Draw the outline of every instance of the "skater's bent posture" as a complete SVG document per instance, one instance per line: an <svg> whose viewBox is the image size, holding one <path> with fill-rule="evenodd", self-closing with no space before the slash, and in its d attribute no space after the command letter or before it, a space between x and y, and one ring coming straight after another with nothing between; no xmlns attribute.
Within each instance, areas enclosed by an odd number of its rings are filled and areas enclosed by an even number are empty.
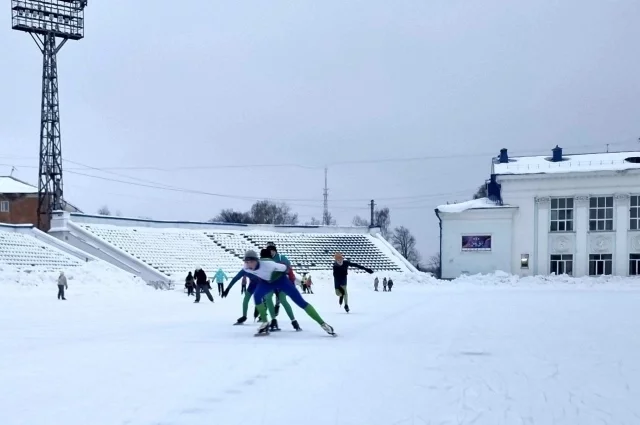
<svg viewBox="0 0 640 425"><path fill-rule="evenodd" d="M289 279L295 287L295 275L289 260L286 256L277 252L276 245L272 242L267 242L266 249L269 254L271 259L278 263L283 264L287 267L287 275ZM277 290L273 292L276 294L275 312L276 317L278 316L280 304L283 306L287 315L292 322L293 327L298 331L298 326L292 308L288 302L286 294L285 294ZM277 320L275 317L272 319L271 330L279 330Z"/></svg>
<svg viewBox="0 0 640 425"><path fill-rule="evenodd" d="M64 292L65 289L68 289L67 279L62 270L57 280L58 291L58 295L57 296L59 300L66 300Z"/></svg>
<svg viewBox="0 0 640 425"><path fill-rule="evenodd" d="M378 277L375 277L374 282L374 291L378 291L379 280Z"/></svg>
<svg viewBox="0 0 640 425"><path fill-rule="evenodd" d="M374 272L370 269L345 259L341 252L337 252L334 256L335 260L333 266L334 285L336 294L339 298L339 303L341 306L344 300L344 308L347 313L350 311L348 304L347 279L349 266L352 266L365 271L370 274Z"/></svg>
<svg viewBox="0 0 640 425"><path fill-rule="evenodd" d="M225 298L228 296L229 292L236 282L242 278L243 282L247 279L249 280L249 284L244 293L242 308L242 316L237 319L236 325L242 324L247 321L248 305L256 289L259 279L259 278L253 275L244 273L242 270L231 280L228 286L223 293L221 297ZM269 294L269 296L265 298L265 303L271 317L275 320L276 314L275 308L272 297L272 294ZM292 325L296 331L301 329L295 317L292 321ZM256 307L254 314L254 318L257 318L259 314Z"/></svg>
<svg viewBox="0 0 640 425"><path fill-rule="evenodd" d="M196 299L193 303L199 303L200 299L200 293L203 292L207 295L208 299L212 302L214 302L213 297L210 292L210 285L207 279L207 275L201 267L198 267L193 275L196 281Z"/></svg>
<svg viewBox="0 0 640 425"><path fill-rule="evenodd" d="M265 321L260 326L258 330L258 335L264 334L268 334L270 325L267 321L266 312L267 309L264 303L265 298L274 291L277 290L286 295L297 305L302 309L328 333L335 336L334 329L322 319L313 306L304 300L304 299L287 276L287 266L283 264L277 263L271 258L270 250L263 249L259 258L255 251L250 250L246 252L244 257L245 263L241 273L247 275L252 275L258 278L258 283L254 295L254 300L259 312L260 318Z"/></svg>
<svg viewBox="0 0 640 425"><path fill-rule="evenodd" d="M383 278L383 292L386 292L387 290L387 278L385 278L387 277Z"/></svg>
<svg viewBox="0 0 640 425"><path fill-rule="evenodd" d="M228 280L227 276L221 268L220 267L214 276L214 280L216 281L218 291L220 297L224 291L224 281Z"/></svg>

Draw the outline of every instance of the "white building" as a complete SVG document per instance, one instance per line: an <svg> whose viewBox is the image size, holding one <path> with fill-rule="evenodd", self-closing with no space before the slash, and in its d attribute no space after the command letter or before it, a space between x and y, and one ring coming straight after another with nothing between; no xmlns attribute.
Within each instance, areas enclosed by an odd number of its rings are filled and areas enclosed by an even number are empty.
<svg viewBox="0 0 640 425"><path fill-rule="evenodd" d="M610 274L625 276L640 275L640 152L627 152L563 155L561 148L556 147L550 156L517 157L509 158L506 149L502 149L499 157L493 159L491 179L487 184L489 198L436 207L441 227L441 269L443 278L454 278L462 274L487 273L498 270L521 275L564 273L576 276Z"/></svg>

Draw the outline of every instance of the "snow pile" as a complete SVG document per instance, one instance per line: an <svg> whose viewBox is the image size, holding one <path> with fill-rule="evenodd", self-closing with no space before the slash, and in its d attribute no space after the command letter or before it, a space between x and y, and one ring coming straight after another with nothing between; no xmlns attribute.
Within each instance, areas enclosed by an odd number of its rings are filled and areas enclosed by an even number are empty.
<svg viewBox="0 0 640 425"><path fill-rule="evenodd" d="M106 263L98 261L92 261L79 266L64 270L69 286L69 290L83 295L96 294L112 291L139 289L140 290L153 290L143 280ZM19 269L12 266L0 264L0 286L3 291L12 290L26 292L40 293L44 291L55 291L60 271L49 271L36 268L28 269Z"/></svg>
<svg viewBox="0 0 640 425"><path fill-rule="evenodd" d="M594 277L590 276L576 277L565 275L552 275L522 276L512 275L502 271L497 271L490 274L463 275L451 281L451 283L455 284L487 286L516 286L521 287L525 286L546 285L587 285L591 286L605 284L640 284L640 280L634 277L610 276L600 276Z"/></svg>

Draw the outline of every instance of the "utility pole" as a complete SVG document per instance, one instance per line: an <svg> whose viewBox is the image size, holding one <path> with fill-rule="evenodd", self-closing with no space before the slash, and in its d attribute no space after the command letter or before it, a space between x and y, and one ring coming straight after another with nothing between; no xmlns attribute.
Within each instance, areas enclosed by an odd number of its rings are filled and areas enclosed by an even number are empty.
<svg viewBox="0 0 640 425"><path fill-rule="evenodd" d="M375 204L374 200L371 200L370 202L371 216L370 223L370 227L375 227L374 221L375 211Z"/></svg>
<svg viewBox="0 0 640 425"><path fill-rule="evenodd" d="M323 220L323 225L327 225L326 226L330 225L328 203L328 169L325 165L324 174L324 191L323 193L324 197Z"/></svg>

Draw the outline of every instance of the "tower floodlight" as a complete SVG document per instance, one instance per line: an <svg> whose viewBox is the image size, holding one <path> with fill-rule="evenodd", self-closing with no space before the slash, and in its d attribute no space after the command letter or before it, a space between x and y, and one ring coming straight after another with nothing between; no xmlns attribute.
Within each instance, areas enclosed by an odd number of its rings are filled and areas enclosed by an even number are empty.
<svg viewBox="0 0 640 425"><path fill-rule="evenodd" d="M12 0L12 28L30 34L43 55L42 88L39 169L38 228L44 225L43 216L46 216L49 224L52 211L64 209L62 164L57 67L57 54L68 40L81 40L84 36L84 9L87 5L87 0ZM57 45L57 38L62 41Z"/></svg>

